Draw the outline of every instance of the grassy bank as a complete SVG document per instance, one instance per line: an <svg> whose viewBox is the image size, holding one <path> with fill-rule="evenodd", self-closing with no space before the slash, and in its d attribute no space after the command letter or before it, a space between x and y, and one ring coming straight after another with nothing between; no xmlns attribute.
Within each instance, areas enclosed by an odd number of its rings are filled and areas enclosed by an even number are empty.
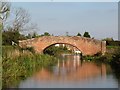
<svg viewBox="0 0 120 90"><path fill-rule="evenodd" d="M2 74L3 76L2 80L3 78L2 83L3 85L1 86L6 87L16 87L19 83L20 81L25 79L30 76L35 72L38 70L39 70L43 67L47 67L51 66L55 64L57 60L55 57L47 55L41 54L43 55L35 54L34 54L28 50L21 50L17 47L8 46L4 46L3 49L2 58L3 70Z"/></svg>
<svg viewBox="0 0 120 90"><path fill-rule="evenodd" d="M107 46L107 52L103 55L100 53L95 54L97 55L89 56L83 56L83 60L84 59L87 61L96 61L94 62L98 61L96 62L110 63L117 60L118 58L119 60L120 52L120 47L116 46Z"/></svg>

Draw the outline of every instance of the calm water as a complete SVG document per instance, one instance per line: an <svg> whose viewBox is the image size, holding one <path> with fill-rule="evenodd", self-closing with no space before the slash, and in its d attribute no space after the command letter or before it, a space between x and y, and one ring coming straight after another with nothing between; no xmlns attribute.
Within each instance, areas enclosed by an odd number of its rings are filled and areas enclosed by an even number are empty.
<svg viewBox="0 0 120 90"><path fill-rule="evenodd" d="M45 69L47 68L42 68L42 70L41 70L33 75L33 76L28 78L20 83L19 87L22 88L118 88L119 84L118 85L118 81L113 74L111 69L110 66L103 64L97 64L92 62L88 62L82 61L80 60L80 56L78 55L65 55L61 56L56 65L51 68Z"/></svg>

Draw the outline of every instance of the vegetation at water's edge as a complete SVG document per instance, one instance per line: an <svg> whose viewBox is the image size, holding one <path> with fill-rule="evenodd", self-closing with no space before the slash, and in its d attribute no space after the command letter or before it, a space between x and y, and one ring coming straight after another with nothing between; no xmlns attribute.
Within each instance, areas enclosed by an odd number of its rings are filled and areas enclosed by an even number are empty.
<svg viewBox="0 0 120 90"><path fill-rule="evenodd" d="M110 63L116 76L118 79L119 81L120 79L120 46L117 51L113 54L112 59Z"/></svg>
<svg viewBox="0 0 120 90"><path fill-rule="evenodd" d="M59 46L59 47L52 45L54 46L51 46L45 49L44 52L46 54L52 55L53 56L57 56L63 53L72 53L72 51L67 49L69 48L65 47L67 46L62 47L64 46Z"/></svg>
<svg viewBox="0 0 120 90"><path fill-rule="evenodd" d="M55 57L47 55L43 55L42 53L42 55L36 54L31 53L29 50L22 50L22 51L18 49L18 47L7 46L3 46L3 51L2 56L3 60L2 65L3 63L3 70L2 74L3 74L2 80L2 84L3 88L6 87L4 88L9 87L16 87L19 83L20 81L25 79L30 76L35 72L38 70L39 70L43 67L47 67L51 66L55 64L57 60Z"/></svg>
<svg viewBox="0 0 120 90"><path fill-rule="evenodd" d="M120 47L118 46L110 46L108 47L107 45L107 48L112 49L110 50L109 51L105 53L105 55L100 54L100 53L96 55L92 56L85 56L82 58L88 61L98 62L96 63L100 62L110 64L115 74L119 81L120 79Z"/></svg>
<svg viewBox="0 0 120 90"><path fill-rule="evenodd" d="M113 61L114 57L117 57L118 60L120 58L117 56L120 56L120 47L118 46L107 46L107 51L103 56L102 53L98 53L92 56L86 55L88 56L83 56L83 59L90 61L94 61L108 63L112 63L110 62L115 61L114 59Z"/></svg>

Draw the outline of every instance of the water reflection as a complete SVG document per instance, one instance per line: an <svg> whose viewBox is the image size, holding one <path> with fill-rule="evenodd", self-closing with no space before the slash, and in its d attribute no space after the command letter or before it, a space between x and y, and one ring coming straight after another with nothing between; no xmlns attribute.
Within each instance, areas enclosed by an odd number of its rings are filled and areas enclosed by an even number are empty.
<svg viewBox="0 0 120 90"><path fill-rule="evenodd" d="M107 75L106 73L107 73L106 65L104 64L98 65L94 63L88 62L84 62L80 60L80 56L78 55L64 55L60 57L63 59L59 59L56 65L56 66L53 67L52 70L46 69L44 68L31 77L26 80L22 82L21 83L19 87L26 88L41 88L46 87L44 88L57 87L71 87L78 88L76 87L87 88L91 88L89 87L96 88L94 87L99 88L97 87L101 88L103 87L103 88L107 87L108 88L114 88L118 87L118 85L114 78L111 74Z"/></svg>

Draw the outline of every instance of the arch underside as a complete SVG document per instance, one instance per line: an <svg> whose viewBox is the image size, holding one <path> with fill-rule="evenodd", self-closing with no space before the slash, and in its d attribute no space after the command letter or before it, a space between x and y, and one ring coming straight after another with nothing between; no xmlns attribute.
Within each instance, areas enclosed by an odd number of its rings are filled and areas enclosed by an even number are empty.
<svg viewBox="0 0 120 90"><path fill-rule="evenodd" d="M43 51L52 46L58 44L62 44L69 45L74 47L78 50L82 52L78 47L72 44L68 43L54 43L52 44L51 44L47 46L43 49Z"/></svg>

